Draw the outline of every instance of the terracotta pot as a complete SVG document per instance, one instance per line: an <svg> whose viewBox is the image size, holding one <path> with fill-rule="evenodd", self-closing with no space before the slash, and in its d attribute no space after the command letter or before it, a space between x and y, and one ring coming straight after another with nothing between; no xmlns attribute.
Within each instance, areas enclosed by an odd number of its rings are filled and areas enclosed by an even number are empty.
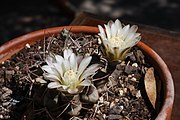
<svg viewBox="0 0 180 120"><path fill-rule="evenodd" d="M171 119L171 115L174 99L174 89L173 80L168 68L164 61L161 58L158 54L149 47L143 43L141 42L140 41L137 45L144 53L153 65L153 66L158 73L162 82L163 96L163 103L156 118L158 120L169 120ZM81 32L86 33L98 33L99 31L97 27L79 26L65 26L63 27L58 27L45 29L37 31L21 36L10 41L6 43L0 47L0 63L11 57L13 55L19 51L24 48L27 43L31 45L38 41L42 40L46 37L50 36L54 34L57 34L64 28L70 29L72 32L77 33Z"/></svg>

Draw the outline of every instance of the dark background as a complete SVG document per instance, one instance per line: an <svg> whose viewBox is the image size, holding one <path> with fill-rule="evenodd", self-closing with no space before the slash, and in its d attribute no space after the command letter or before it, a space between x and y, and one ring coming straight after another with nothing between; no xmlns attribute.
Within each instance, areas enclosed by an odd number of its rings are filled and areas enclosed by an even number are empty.
<svg viewBox="0 0 180 120"><path fill-rule="evenodd" d="M173 31L180 32L180 0L7 0L3 0L0 4L0 46L7 41L14 38L29 32L41 29L50 27L59 26L69 25L76 15L81 11L87 11L96 14L100 16L109 17L113 19L119 18L121 21L121 19L135 22L159 27Z"/></svg>

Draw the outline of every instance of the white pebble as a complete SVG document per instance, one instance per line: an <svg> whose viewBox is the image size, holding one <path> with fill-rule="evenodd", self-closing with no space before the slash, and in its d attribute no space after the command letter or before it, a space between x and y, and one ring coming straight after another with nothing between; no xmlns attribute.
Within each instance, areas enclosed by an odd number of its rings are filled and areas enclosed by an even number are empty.
<svg viewBox="0 0 180 120"><path fill-rule="evenodd" d="M0 115L0 119L3 119L3 115Z"/></svg>
<svg viewBox="0 0 180 120"><path fill-rule="evenodd" d="M127 88L124 88L124 92L126 93L127 92Z"/></svg>
<svg viewBox="0 0 180 120"><path fill-rule="evenodd" d="M133 75L128 75L128 78L131 78L132 76Z"/></svg>
<svg viewBox="0 0 180 120"><path fill-rule="evenodd" d="M34 79L31 80L33 84L35 81Z"/></svg>
<svg viewBox="0 0 180 120"><path fill-rule="evenodd" d="M98 38L98 44L101 44L102 42L100 38Z"/></svg>
<svg viewBox="0 0 180 120"><path fill-rule="evenodd" d="M11 103L9 102L5 102L1 105L6 106L7 106Z"/></svg>
<svg viewBox="0 0 180 120"><path fill-rule="evenodd" d="M138 64L137 63L133 63L132 66L137 67L138 67Z"/></svg>
<svg viewBox="0 0 180 120"><path fill-rule="evenodd" d="M41 49L43 47L39 46L38 45L38 49Z"/></svg>
<svg viewBox="0 0 180 120"><path fill-rule="evenodd" d="M133 81L135 81L138 80L134 77L130 79Z"/></svg>
<svg viewBox="0 0 180 120"><path fill-rule="evenodd" d="M106 119L106 114L103 114L103 118Z"/></svg>
<svg viewBox="0 0 180 120"><path fill-rule="evenodd" d="M43 79L39 77L35 79L37 83L38 82L42 84L44 84L48 82Z"/></svg>
<svg viewBox="0 0 180 120"><path fill-rule="evenodd" d="M18 66L16 66L15 69L18 70L21 68Z"/></svg>
<svg viewBox="0 0 180 120"><path fill-rule="evenodd" d="M137 98L140 98L141 97L141 93L139 89L136 95Z"/></svg>
<svg viewBox="0 0 180 120"><path fill-rule="evenodd" d="M119 102L119 99L117 98L116 97L115 102Z"/></svg>
<svg viewBox="0 0 180 120"><path fill-rule="evenodd" d="M104 98L102 97L103 96L99 97L99 102L102 103L104 102Z"/></svg>
<svg viewBox="0 0 180 120"><path fill-rule="evenodd" d="M102 112L99 110L96 112L99 114Z"/></svg>
<svg viewBox="0 0 180 120"><path fill-rule="evenodd" d="M123 90L119 90L120 95L122 96L124 92Z"/></svg>
<svg viewBox="0 0 180 120"><path fill-rule="evenodd" d="M124 108L124 106L120 105L122 106L118 106L121 108L122 111Z"/></svg>
<svg viewBox="0 0 180 120"><path fill-rule="evenodd" d="M27 42L26 47L29 48L30 48L30 46Z"/></svg>
<svg viewBox="0 0 180 120"><path fill-rule="evenodd" d="M125 66L125 64L126 66L125 61L123 61L119 64L121 64L121 66Z"/></svg>

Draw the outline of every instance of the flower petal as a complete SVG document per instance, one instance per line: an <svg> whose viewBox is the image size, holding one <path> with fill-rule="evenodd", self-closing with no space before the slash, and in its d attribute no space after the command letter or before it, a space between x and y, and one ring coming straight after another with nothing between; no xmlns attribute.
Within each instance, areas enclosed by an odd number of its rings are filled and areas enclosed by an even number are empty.
<svg viewBox="0 0 180 120"><path fill-rule="evenodd" d="M73 53L72 50L68 49L65 49L64 52L64 59L67 60L68 60L72 53Z"/></svg>
<svg viewBox="0 0 180 120"><path fill-rule="evenodd" d="M130 25L126 25L122 30L123 39L125 39L127 36L129 32L129 29Z"/></svg>
<svg viewBox="0 0 180 120"><path fill-rule="evenodd" d="M62 88L65 90L69 87L65 85L62 85Z"/></svg>
<svg viewBox="0 0 180 120"><path fill-rule="evenodd" d="M48 84L48 88L53 89L53 88L57 88L61 87L60 83L58 82L51 82Z"/></svg>
<svg viewBox="0 0 180 120"><path fill-rule="evenodd" d="M81 62L78 68L78 78L80 76L89 64L92 58L91 56L87 56L89 57L85 57Z"/></svg>
<svg viewBox="0 0 180 120"><path fill-rule="evenodd" d="M43 73L44 78L48 80L55 81L61 81L59 77L58 76L53 74L49 74L45 73L44 75Z"/></svg>
<svg viewBox="0 0 180 120"><path fill-rule="evenodd" d="M74 94L78 93L78 89L76 88L69 88L68 91L68 93L73 94Z"/></svg>
<svg viewBox="0 0 180 120"><path fill-rule="evenodd" d="M70 66L73 71L77 71L77 65L78 67L77 62L76 56L73 52L70 57Z"/></svg>
<svg viewBox="0 0 180 120"><path fill-rule="evenodd" d="M51 66L47 65L45 65L41 67L42 69L51 74L54 74L54 72L51 68Z"/></svg>
<svg viewBox="0 0 180 120"><path fill-rule="evenodd" d="M130 28L129 33L135 33L137 31L138 27L137 25L134 25Z"/></svg>
<svg viewBox="0 0 180 120"><path fill-rule="evenodd" d="M94 64L90 66L83 72L83 73L80 78L80 81L82 81L82 80L87 78L89 76L95 73L99 68L99 64Z"/></svg>
<svg viewBox="0 0 180 120"><path fill-rule="evenodd" d="M70 70L70 62L68 60L64 60L63 64L62 65L63 71L67 71Z"/></svg>
<svg viewBox="0 0 180 120"><path fill-rule="evenodd" d="M106 39L106 35L103 28L101 27L103 26L98 25L98 27L100 32L99 36L100 35L102 39Z"/></svg>
<svg viewBox="0 0 180 120"><path fill-rule="evenodd" d="M122 29L122 25L120 21L117 19L116 18L115 25L116 25L118 29Z"/></svg>
<svg viewBox="0 0 180 120"><path fill-rule="evenodd" d="M114 23L111 25L111 32L112 36L116 36L117 34L118 29L117 28Z"/></svg>
<svg viewBox="0 0 180 120"><path fill-rule="evenodd" d="M63 69L62 68L62 62L61 64L57 63L54 63L54 66L58 72L61 78L62 78L62 77L64 73Z"/></svg>
<svg viewBox="0 0 180 120"><path fill-rule="evenodd" d="M54 58L52 56L48 55L46 58L46 60L45 60L48 65L52 65L53 61L54 63Z"/></svg>
<svg viewBox="0 0 180 120"><path fill-rule="evenodd" d="M128 41L126 42L130 41L131 42L132 41L133 43L134 38L133 40L134 36L134 33L128 33L130 34L126 37L125 41Z"/></svg>
<svg viewBox="0 0 180 120"><path fill-rule="evenodd" d="M140 36L141 34L139 33L135 33L134 37L136 38Z"/></svg>
<svg viewBox="0 0 180 120"><path fill-rule="evenodd" d="M111 28L112 24L113 24L115 23L111 20L109 20L107 25Z"/></svg>
<svg viewBox="0 0 180 120"><path fill-rule="evenodd" d="M63 57L59 55L55 55L56 62L59 64L60 64L64 61Z"/></svg>
<svg viewBox="0 0 180 120"><path fill-rule="evenodd" d="M111 37L111 31L109 26L105 25L103 26L105 26L107 38L110 39Z"/></svg>
<svg viewBox="0 0 180 120"><path fill-rule="evenodd" d="M118 37L119 35L120 39L123 35L122 32L122 29L118 29L117 34Z"/></svg>
<svg viewBox="0 0 180 120"><path fill-rule="evenodd" d="M83 56L76 56L78 66L80 64L83 59Z"/></svg>
<svg viewBox="0 0 180 120"><path fill-rule="evenodd" d="M92 85L91 81L86 79L79 84L81 86L88 86Z"/></svg>

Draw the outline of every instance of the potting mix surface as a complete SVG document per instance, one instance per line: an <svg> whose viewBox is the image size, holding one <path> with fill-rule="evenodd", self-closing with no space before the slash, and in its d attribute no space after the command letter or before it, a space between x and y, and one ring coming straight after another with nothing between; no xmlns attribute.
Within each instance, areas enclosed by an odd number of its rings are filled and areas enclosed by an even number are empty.
<svg viewBox="0 0 180 120"><path fill-rule="evenodd" d="M115 66L108 66L109 62L104 58L98 43L99 36L96 35L66 33L60 33L59 35L46 38L31 46L27 44L24 49L7 60L0 64L0 97L1 95L0 104L0 119L24 119L30 120L34 119L41 120L64 120L68 119L75 120L106 120L104 119L113 120L146 120L154 119L157 113L147 96L147 92L145 88L144 79L147 70L153 67L151 65L146 59L141 50L136 47L132 48L130 53L126 59ZM43 71L41 67L46 64L45 61L46 55L51 52L57 54L62 55L63 51L67 47L73 50L76 54L85 55L92 55L93 58L90 64L97 63L101 65L101 68L95 76L94 74L92 81L98 90L99 98L96 103L91 103L81 100L78 101L82 102L82 107L79 114L76 116L70 116L68 113L70 109L70 104L77 103L75 98L73 102L70 100L65 100L61 98L61 92L55 89L50 91L47 87L47 83L39 83L43 78ZM59 95L57 103L52 99L48 99L48 105L44 104L46 97L50 98L55 95ZM89 88L85 88L87 93ZM71 37L67 38L67 34Z"/></svg>

